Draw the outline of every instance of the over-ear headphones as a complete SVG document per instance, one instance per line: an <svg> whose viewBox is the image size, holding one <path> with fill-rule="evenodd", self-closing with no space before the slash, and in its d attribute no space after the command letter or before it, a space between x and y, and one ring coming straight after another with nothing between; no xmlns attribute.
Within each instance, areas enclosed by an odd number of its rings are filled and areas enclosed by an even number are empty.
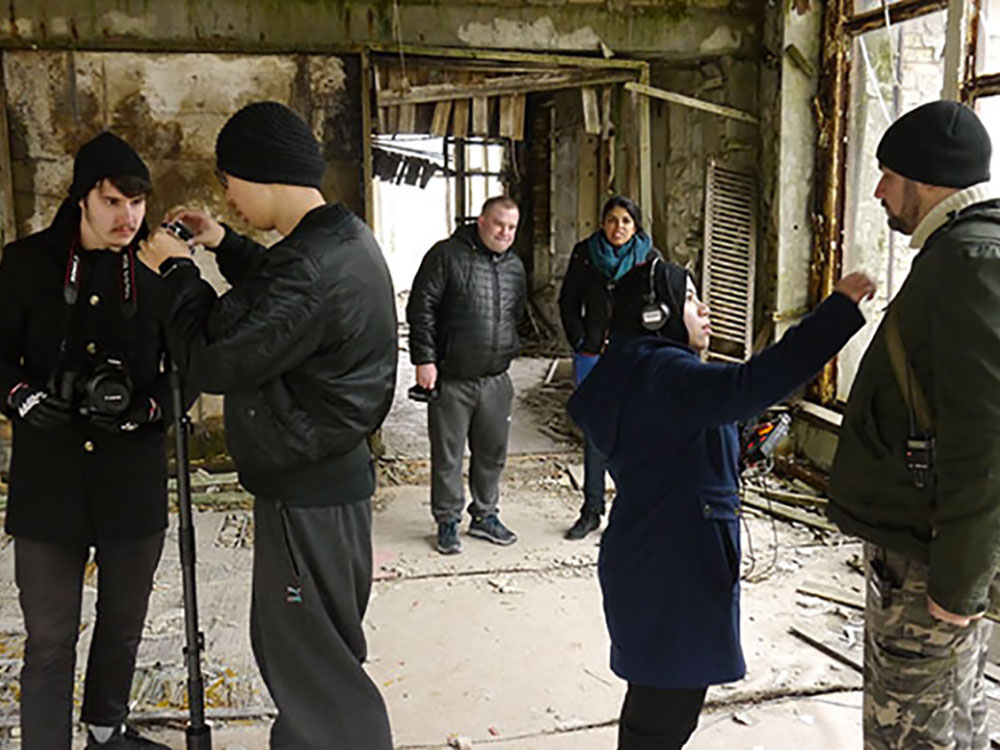
<svg viewBox="0 0 1000 750"><path fill-rule="evenodd" d="M650 264L648 279L648 290L644 295L644 304L641 309L640 318L643 328L651 332L658 332L664 327L670 318L671 312L666 302L657 299L655 287L655 276L657 264L661 258L655 257Z"/></svg>

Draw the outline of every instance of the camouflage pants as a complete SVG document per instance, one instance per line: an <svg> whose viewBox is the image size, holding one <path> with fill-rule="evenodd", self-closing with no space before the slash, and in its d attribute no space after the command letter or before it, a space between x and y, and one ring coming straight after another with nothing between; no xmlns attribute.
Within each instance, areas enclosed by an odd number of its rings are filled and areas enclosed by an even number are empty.
<svg viewBox="0 0 1000 750"><path fill-rule="evenodd" d="M967 629L932 619L926 605L928 566L866 543L866 606L863 720L865 750L985 750L989 747L984 675L991 624L985 620L974 621Z"/></svg>

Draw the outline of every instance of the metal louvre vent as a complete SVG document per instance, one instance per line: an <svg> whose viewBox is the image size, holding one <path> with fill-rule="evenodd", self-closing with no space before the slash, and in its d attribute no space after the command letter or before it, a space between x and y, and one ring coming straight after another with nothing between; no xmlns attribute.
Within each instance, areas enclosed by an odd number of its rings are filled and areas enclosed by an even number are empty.
<svg viewBox="0 0 1000 750"><path fill-rule="evenodd" d="M723 168L710 159L707 170L706 193L705 245L703 256L703 295L711 310L712 335L708 357L731 361L745 361L752 352L756 234L757 228L757 189L754 175Z"/></svg>

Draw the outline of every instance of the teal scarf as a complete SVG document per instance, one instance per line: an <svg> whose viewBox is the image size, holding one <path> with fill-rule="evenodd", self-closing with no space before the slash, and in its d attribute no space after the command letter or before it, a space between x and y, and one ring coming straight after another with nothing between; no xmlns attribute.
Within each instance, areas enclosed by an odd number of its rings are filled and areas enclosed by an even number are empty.
<svg viewBox="0 0 1000 750"><path fill-rule="evenodd" d="M651 239L643 231L637 231L629 241L617 249L608 242L602 230L598 230L586 240L588 252L592 263L607 280L617 281L635 266L644 262L652 247Z"/></svg>

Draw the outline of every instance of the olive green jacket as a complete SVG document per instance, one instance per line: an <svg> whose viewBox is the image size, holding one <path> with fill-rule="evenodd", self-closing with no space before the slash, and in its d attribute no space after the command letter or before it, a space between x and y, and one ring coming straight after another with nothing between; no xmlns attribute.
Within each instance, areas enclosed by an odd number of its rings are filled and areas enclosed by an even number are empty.
<svg viewBox="0 0 1000 750"><path fill-rule="evenodd" d="M947 215L925 242L892 305L896 306L900 333L912 371L929 401L935 440L935 463L927 488L918 490L904 461L904 444L910 430L909 414L890 362L884 319L861 362L846 408L830 480L829 516L846 532L930 565L929 596L951 613L970 614L985 610L1000 551L1000 200L976 203Z"/></svg>

